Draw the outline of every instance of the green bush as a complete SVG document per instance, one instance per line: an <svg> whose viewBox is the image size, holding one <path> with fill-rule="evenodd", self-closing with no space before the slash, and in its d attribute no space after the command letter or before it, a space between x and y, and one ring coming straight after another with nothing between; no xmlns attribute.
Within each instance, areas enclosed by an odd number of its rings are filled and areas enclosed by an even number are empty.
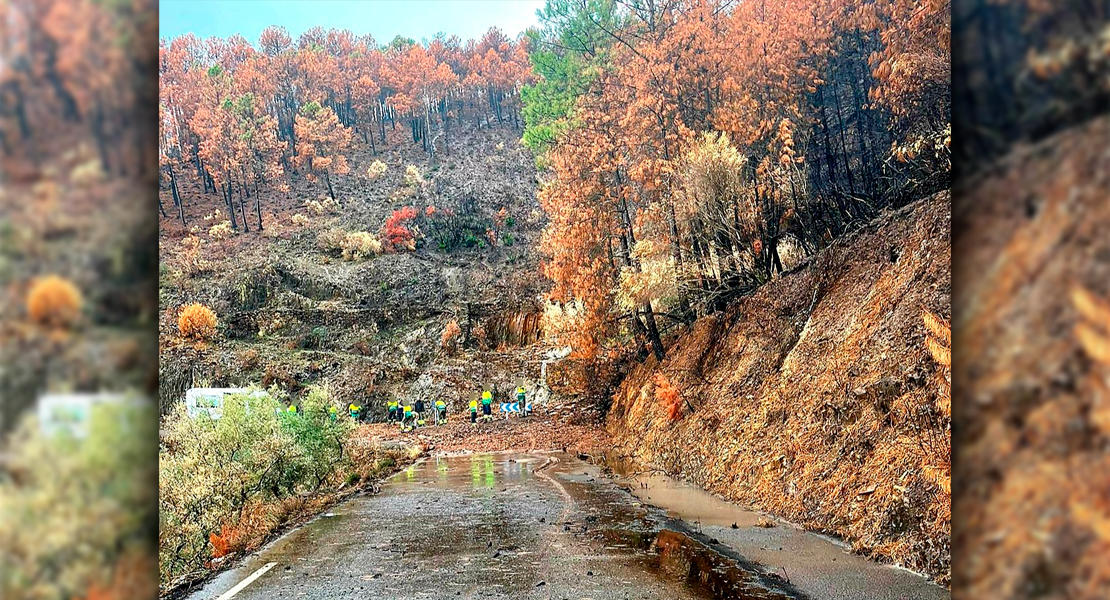
<svg viewBox="0 0 1110 600"><path fill-rule="evenodd" d="M86 596L89 589L107 583L115 568L131 556L148 554L157 516L153 502L156 468L154 449L157 408L148 402L95 404L90 411L86 437L77 439L66 433L44 434L33 414L24 419L5 445L6 475L0 479L0 501L3 517L0 521L0 597L68 600ZM155 595L151 579L147 598Z"/></svg>
<svg viewBox="0 0 1110 600"><path fill-rule="evenodd" d="M214 420L203 414L191 420L182 405L167 420L167 433L160 456L160 539L159 558L161 582L165 584L185 573L202 570L210 557L210 536L237 525L249 503L276 502L341 483L350 466L344 443L354 425L349 419L330 420L327 410L330 399L326 389L312 388L301 402L297 413L288 413L275 387L269 397L226 396L220 420Z"/></svg>

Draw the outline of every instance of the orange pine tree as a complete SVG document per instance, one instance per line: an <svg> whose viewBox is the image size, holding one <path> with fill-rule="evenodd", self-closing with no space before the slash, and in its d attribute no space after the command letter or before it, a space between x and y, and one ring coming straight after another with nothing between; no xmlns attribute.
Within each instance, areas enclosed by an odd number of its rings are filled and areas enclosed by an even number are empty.
<svg viewBox="0 0 1110 600"><path fill-rule="evenodd" d="M351 130L340 124L334 111L313 100L302 106L301 111L297 114L295 124L296 135L299 140L296 157L296 165L306 169L310 180L315 181L321 174L324 178L329 196L334 200L335 194L332 179L332 175L346 175L350 171L347 161L346 155L351 145Z"/></svg>

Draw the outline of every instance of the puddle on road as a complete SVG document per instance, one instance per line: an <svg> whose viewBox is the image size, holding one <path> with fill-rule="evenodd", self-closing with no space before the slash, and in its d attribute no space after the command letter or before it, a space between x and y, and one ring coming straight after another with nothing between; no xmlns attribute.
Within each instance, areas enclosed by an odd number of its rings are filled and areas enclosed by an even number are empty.
<svg viewBox="0 0 1110 600"><path fill-rule="evenodd" d="M768 577L758 575L752 566L741 566L740 562L723 555L683 532L664 528L654 532L646 533L622 529L609 529L602 532L608 549L628 548L637 551L637 560L642 567L662 578L681 583L707 598L725 598L743 600L765 600L794 598L796 594L787 594L769 589L760 581Z"/></svg>
<svg viewBox="0 0 1110 600"><path fill-rule="evenodd" d="M588 474L595 469L568 455L552 456L474 454L467 456L433 457L410 468L384 485L378 499L390 504L392 496L403 497L419 490L423 502L435 507L445 502L460 502L456 492L467 492L469 506L444 507L444 514L469 514L465 522L445 522L433 531L414 531L408 552L426 558L460 553L467 563L488 563L488 540L494 540L505 549L499 565L486 564L492 572L505 571L506 578L495 578L507 589L514 589L515 573L539 568L540 557L521 550L544 546L543 535L568 535L593 545L598 552L648 572L665 581L679 584L698 597L749 600L787 599L797 596L768 588L789 589L774 576L763 575L757 567L739 557L726 556L684 532L659 509L643 505L607 479ZM529 523L536 523L551 510L551 486L530 480L542 479L534 469L552 467L544 474L554 478L574 503L567 522L547 522L540 536Z"/></svg>
<svg viewBox="0 0 1110 600"><path fill-rule="evenodd" d="M753 600L797 598L800 594L774 575L767 576L755 565L737 556L726 556L684 531L681 524L669 518L662 510L642 504L607 479L589 474L592 469L583 469L583 465L567 464L556 469L565 488L574 500L582 522L570 525L573 533L575 526L582 528L582 534L595 538L607 552L628 554L642 568L663 579L679 583L702 597Z"/></svg>

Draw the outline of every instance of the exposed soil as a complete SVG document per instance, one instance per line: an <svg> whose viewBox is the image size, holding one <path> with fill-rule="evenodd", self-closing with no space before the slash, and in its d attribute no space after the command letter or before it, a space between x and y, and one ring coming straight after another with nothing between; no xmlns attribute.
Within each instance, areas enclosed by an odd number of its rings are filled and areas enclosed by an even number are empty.
<svg viewBox="0 0 1110 600"><path fill-rule="evenodd" d="M950 516L948 494L924 471L933 461L948 462L948 420L937 405L937 367L926 352L923 308L946 318L950 315L950 196L942 193L885 214L719 314L702 319L672 341L662 365L651 359L631 371L614 398L607 425L616 441L616 452L684 479L739 504L776 514L810 529L834 533L850 542L855 550L880 560L895 562L944 582L949 578ZM657 392L662 378L679 392L681 408L673 418Z"/></svg>
<svg viewBox="0 0 1110 600"><path fill-rule="evenodd" d="M1083 350L1074 331L1083 320L1071 297L1078 286L1101 299L1110 298L1110 174L1106 160L1106 140L1110 138L1110 119L1104 117L1031 146L1021 147L956 194L954 251L960 256L955 273L956 356L954 413L957 451L954 509L961 516L956 543L962 560L953 585L963 598L1105 598L1110 592L1110 576L1105 558L1110 548L1106 525L1110 520L1110 470L1107 379L1110 367ZM1104 331L1110 324L1109 313L1101 324Z"/></svg>

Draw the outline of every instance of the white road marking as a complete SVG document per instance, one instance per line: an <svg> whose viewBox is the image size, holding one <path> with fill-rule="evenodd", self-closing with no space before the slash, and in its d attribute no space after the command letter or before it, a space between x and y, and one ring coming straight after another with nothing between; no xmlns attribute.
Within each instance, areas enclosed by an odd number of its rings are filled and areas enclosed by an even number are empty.
<svg viewBox="0 0 1110 600"><path fill-rule="evenodd" d="M220 596L216 600L230 600L238 593L244 589L277 564L276 562L271 562L256 571L237 585Z"/></svg>

